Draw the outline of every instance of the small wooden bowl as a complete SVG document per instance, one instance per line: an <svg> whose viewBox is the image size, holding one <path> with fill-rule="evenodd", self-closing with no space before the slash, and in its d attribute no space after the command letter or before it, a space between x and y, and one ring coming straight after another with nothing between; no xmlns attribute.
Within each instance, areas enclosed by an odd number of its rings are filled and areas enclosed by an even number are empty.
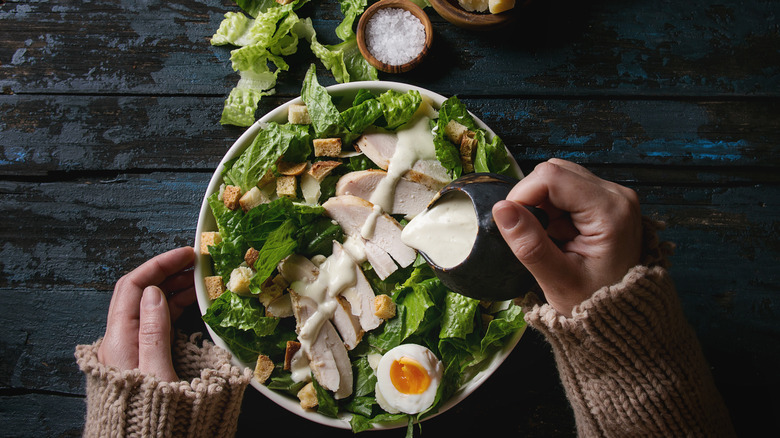
<svg viewBox="0 0 780 438"><path fill-rule="evenodd" d="M515 21L518 15L518 11L532 2L532 0L517 0L513 9L497 14L492 14L488 12L471 12L464 9L459 5L457 0L429 0L432 6L440 16L449 22L459 27L471 30L487 31L501 28Z"/></svg>
<svg viewBox="0 0 780 438"><path fill-rule="evenodd" d="M414 68L423 60L431 46L433 35L433 29L429 18L423 10L409 0L382 0L367 8L358 21L357 32L357 42L360 52L371 65L381 71L388 73L404 73ZM368 49L365 35L368 22L377 11L385 8L398 8L408 11L420 20L424 27L426 36L423 48L419 55L411 61L401 65L391 65L378 60Z"/></svg>

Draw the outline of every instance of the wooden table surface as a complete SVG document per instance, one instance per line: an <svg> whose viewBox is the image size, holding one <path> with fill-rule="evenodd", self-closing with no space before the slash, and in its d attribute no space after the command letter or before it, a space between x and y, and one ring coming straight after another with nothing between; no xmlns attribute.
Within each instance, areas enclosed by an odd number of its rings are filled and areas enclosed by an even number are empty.
<svg viewBox="0 0 780 438"><path fill-rule="evenodd" d="M677 243L672 270L687 317L698 334L739 433L749 437L778 428L780 415L780 223L780 1L719 0L603 1L538 0L513 26L498 32L476 33L456 28L428 8L435 32L432 50L423 65L405 75L380 75L380 79L415 84L447 96L456 94L503 138L526 173L548 158L558 157L579 162L600 176L636 189L646 214L669 224L661 238ZM238 78L229 66L229 49L208 44L225 12L239 10L230 0L25 1L0 0L0 233L0 436L78 436L83 426L85 385L73 357L74 345L95 341L102 333L114 281L156 253L193 242L200 203L214 167L242 130L218 124L222 103ZM557 376L548 345L530 330L495 376L455 409L423 423L423 436L471 436L475 433L545 437L574 435L574 421ZM284 411L250 388L246 395L239 427L240 437L283 428L300 433L347 436L351 433L312 424ZM276 95L261 100L259 115L297 95L306 69L315 59L306 47L290 58L291 71L281 74ZM336 43L333 30L342 18L337 2L314 0L298 12L312 18L322 42ZM192 329L203 329L194 308L183 322ZM319 63L320 83L335 83ZM397 430L369 436L402 436Z"/></svg>

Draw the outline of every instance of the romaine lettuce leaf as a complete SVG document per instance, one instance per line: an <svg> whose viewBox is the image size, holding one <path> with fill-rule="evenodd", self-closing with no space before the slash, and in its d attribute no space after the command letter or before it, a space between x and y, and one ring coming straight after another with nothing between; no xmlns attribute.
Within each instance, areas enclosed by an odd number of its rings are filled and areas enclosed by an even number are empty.
<svg viewBox="0 0 780 438"><path fill-rule="evenodd" d="M281 125L270 121L266 127L259 132L251 144L230 167L226 166L223 172L223 178L238 186L245 192L256 186L266 172L275 168L276 161L287 152L289 148L301 147L308 144L311 135L307 128L302 128L298 125L285 124Z"/></svg>
<svg viewBox="0 0 780 438"><path fill-rule="evenodd" d="M301 94L302 99L306 105L309 114L315 131L319 138L334 136L341 137L345 132L344 124L339 111L333 103L331 96L324 87L320 85L317 79L315 66L312 64L308 70L304 79Z"/></svg>
<svg viewBox="0 0 780 438"><path fill-rule="evenodd" d="M382 103L383 109L383 113L387 124L386 128L392 130L404 124L410 120L421 104L422 98L419 92L415 90L411 90L406 93L401 93L394 90L389 90L379 95L378 100Z"/></svg>
<svg viewBox="0 0 780 438"><path fill-rule="evenodd" d="M239 126L249 126L254 123L255 119L254 115L258 104L263 96L271 95L275 93L274 87L276 82L277 72L269 72L258 73L251 71L241 71L239 80L236 86L230 93L224 104L223 110L220 121L221 124L229 124Z"/></svg>
<svg viewBox="0 0 780 438"><path fill-rule="evenodd" d="M367 5L367 0L340 0L341 12L343 13L344 17L343 21L338 25L335 31L336 34L343 42L355 36L353 25L356 19L365 9Z"/></svg>
<svg viewBox="0 0 780 438"><path fill-rule="evenodd" d="M441 323L440 338L456 338L463 339L474 330L474 318L479 300L461 295L454 292L448 291L445 299L444 310Z"/></svg>
<svg viewBox="0 0 780 438"><path fill-rule="evenodd" d="M277 357L284 352L287 340L295 339L295 332L289 331L276 330L279 319L265 317L263 308L257 299L241 297L227 290L211 304L203 316L203 320L227 343L233 353L241 360L245 362L255 362L259 354L265 354L271 357Z"/></svg>
<svg viewBox="0 0 780 438"><path fill-rule="evenodd" d="M480 130L476 132L476 137L478 142L477 151L474 163L475 172L491 172L510 176L514 176L507 151L503 142L498 136L494 136L491 142L486 141L484 131Z"/></svg>
<svg viewBox="0 0 780 438"><path fill-rule="evenodd" d="M291 219L287 219L280 226L269 233L268 238L260 249L257 262L255 264L256 272L249 283L258 289L273 272L280 261L294 252L298 245L297 239L295 236L297 229L295 221Z"/></svg>

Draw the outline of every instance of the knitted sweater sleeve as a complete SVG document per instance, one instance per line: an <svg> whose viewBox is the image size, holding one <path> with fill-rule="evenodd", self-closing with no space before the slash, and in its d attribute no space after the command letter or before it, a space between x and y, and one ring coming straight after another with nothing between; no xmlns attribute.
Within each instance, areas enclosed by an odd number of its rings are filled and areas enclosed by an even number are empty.
<svg viewBox="0 0 780 438"><path fill-rule="evenodd" d="M199 334L189 337L180 334L174 343L173 354L177 374L182 380L175 382L163 382L138 370L121 370L103 365L96 357L102 339L90 345L77 346L75 354L79 367L87 376L87 417L83 437L175 437L182 436L197 437L234 436L243 394L251 378L251 371L231 365L229 353L204 340L199 346Z"/></svg>
<svg viewBox="0 0 780 438"><path fill-rule="evenodd" d="M695 334L686 321L672 281L663 264L653 230L646 265L637 266L630 270L620 283L602 289L575 308L571 317L565 317L548 305L533 304L525 315L529 325L542 332L551 345L565 391L574 411L579 436L699 436L714 437L735 435L728 413L717 390Z"/></svg>

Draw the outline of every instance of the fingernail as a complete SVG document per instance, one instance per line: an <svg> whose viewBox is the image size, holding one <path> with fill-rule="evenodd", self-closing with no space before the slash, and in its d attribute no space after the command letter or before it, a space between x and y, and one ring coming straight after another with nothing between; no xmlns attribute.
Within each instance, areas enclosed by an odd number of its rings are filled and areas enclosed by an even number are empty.
<svg viewBox="0 0 780 438"><path fill-rule="evenodd" d="M497 225L505 230L509 230L518 225L520 218L516 207L508 202L502 202L495 207L493 211L493 215Z"/></svg>
<svg viewBox="0 0 780 438"><path fill-rule="evenodd" d="M158 288L150 286L144 289L142 300L142 305L145 307L155 307L159 306L162 302L162 292Z"/></svg>

